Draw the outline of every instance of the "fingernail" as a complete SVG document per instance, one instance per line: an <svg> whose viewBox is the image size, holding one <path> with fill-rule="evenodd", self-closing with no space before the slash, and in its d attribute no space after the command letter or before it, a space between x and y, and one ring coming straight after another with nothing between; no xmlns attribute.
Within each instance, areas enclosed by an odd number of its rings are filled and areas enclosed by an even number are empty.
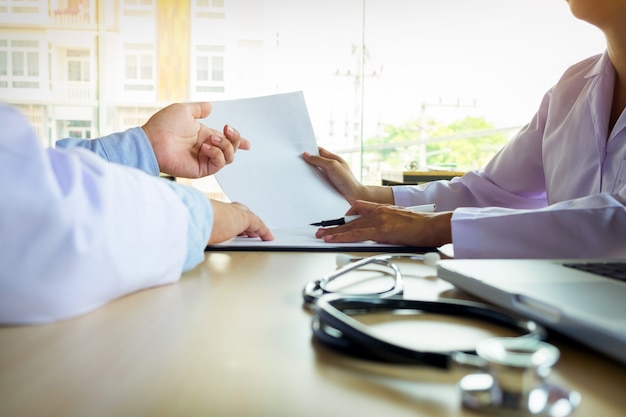
<svg viewBox="0 0 626 417"><path fill-rule="evenodd" d="M229 125L227 127L227 133L230 135L232 135L236 133L236 130L232 127Z"/></svg>
<svg viewBox="0 0 626 417"><path fill-rule="evenodd" d="M211 134L211 141L216 144L221 142L222 141L222 137L218 135L213 134L212 136Z"/></svg>

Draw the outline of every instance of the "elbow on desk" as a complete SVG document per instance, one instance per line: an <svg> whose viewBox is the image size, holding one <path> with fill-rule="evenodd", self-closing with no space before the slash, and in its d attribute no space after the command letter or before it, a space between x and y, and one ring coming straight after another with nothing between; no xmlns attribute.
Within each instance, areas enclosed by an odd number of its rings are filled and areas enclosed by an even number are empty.
<svg viewBox="0 0 626 417"><path fill-rule="evenodd" d="M143 233L132 233L122 228L95 227L92 234L88 235L75 225L49 221L58 227L59 232L36 236L30 239L11 239L8 235L0 236L0 314L0 324L29 324L54 322L78 316L93 311L113 300L136 291L177 281L180 277L186 251L184 245L180 248L174 247L186 238L186 230L176 233L178 238L164 239L173 233L158 233L154 236ZM141 245L142 240L165 241L162 245ZM170 226L152 229L159 231Z"/></svg>
<svg viewBox="0 0 626 417"><path fill-rule="evenodd" d="M91 291L87 291L84 285L77 285L78 277L72 267L59 268L51 267L47 268L43 265L38 267L18 265L3 270L0 274L0 324L6 324L13 325L47 323L62 320L81 315L97 308L106 302L103 298L96 299ZM84 275L82 281L90 281L91 277Z"/></svg>
<svg viewBox="0 0 626 417"><path fill-rule="evenodd" d="M2 287L2 296L0 296L0 325L13 325L36 324L50 323L67 319L84 314L94 309L99 307L99 305L88 307L83 304L77 304L70 302L61 297L48 295L40 293L26 295L10 291L6 291Z"/></svg>
<svg viewBox="0 0 626 417"><path fill-rule="evenodd" d="M180 277L180 265L175 265L158 273L151 271L140 273L134 268L117 268L106 262L93 262L95 259L83 259L77 262L62 262L56 266L42 265L38 267L23 266L3 268L0 272L0 324L14 325L48 323L64 320L91 312L120 297L136 291L177 281Z"/></svg>

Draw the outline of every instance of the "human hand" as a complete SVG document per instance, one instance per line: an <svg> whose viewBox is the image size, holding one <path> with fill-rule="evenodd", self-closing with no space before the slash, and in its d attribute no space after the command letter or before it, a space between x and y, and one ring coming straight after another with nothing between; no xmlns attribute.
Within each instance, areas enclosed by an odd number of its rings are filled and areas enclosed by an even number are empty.
<svg viewBox="0 0 626 417"><path fill-rule="evenodd" d="M451 220L452 212L427 213L411 211L401 207L362 201L357 201L345 215L359 214L361 217L351 222L341 226L317 229L316 236L330 243L346 243L372 240L379 243L426 247L437 247L452 241L451 228Z"/></svg>
<svg viewBox="0 0 626 417"><path fill-rule="evenodd" d="M142 127L153 149L158 162L160 171L173 176L188 178L199 178L216 173L223 167L233 161L235 152L239 149L250 150L250 144L246 139L242 138L237 130L228 125L224 126L222 132L212 129L196 120L204 118L210 114L212 108L209 102L199 102L197 103L178 103L167 106L153 115Z"/></svg>
<svg viewBox="0 0 626 417"><path fill-rule="evenodd" d="M358 181L352 172L347 162L339 156L319 146L319 155L313 155L307 152L303 153L303 158L306 162L322 171L334 186L351 204L358 199L358 196L363 193L364 186Z"/></svg>
<svg viewBox="0 0 626 417"><path fill-rule="evenodd" d="M322 171L333 185L351 205L358 200L364 200L382 203L390 203L394 202L391 187L365 186L353 174L347 162L339 156L319 146L319 156L310 154L306 152L303 154L303 158L306 162Z"/></svg>
<svg viewBox="0 0 626 417"><path fill-rule="evenodd" d="M260 238L264 241L274 240L274 237L269 229L258 216L248 209L245 205L238 203L227 203L215 200L211 200L214 213L214 218L212 232L208 244L214 244L222 242L236 236L245 236L253 238Z"/></svg>

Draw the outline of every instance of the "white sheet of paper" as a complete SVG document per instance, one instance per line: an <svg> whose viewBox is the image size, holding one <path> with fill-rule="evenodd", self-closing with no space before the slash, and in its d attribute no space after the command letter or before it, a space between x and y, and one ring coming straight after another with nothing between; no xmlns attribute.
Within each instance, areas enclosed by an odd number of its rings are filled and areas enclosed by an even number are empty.
<svg viewBox="0 0 626 417"><path fill-rule="evenodd" d="M214 111L201 122L215 129L221 129L226 123L232 126L251 142L251 149L246 151L240 150L236 152L235 161L220 170L215 177L229 199L245 204L271 228L300 228L314 222L343 216L350 206L347 202L322 175L319 171L306 163L301 157L304 151L317 155L317 144L302 91L261 97L211 102Z"/></svg>
<svg viewBox="0 0 626 417"><path fill-rule="evenodd" d="M277 228L271 229L275 239L271 241L262 241L257 238L252 238L237 236L227 241L217 244L208 246L212 248L223 248L234 249L247 248L277 250L286 250L303 249L315 251L370 251L374 250L379 251L386 251L390 248L397 250L402 246L394 245L380 244L372 241L368 241L353 243L328 243L315 237L316 226L304 226L296 228Z"/></svg>

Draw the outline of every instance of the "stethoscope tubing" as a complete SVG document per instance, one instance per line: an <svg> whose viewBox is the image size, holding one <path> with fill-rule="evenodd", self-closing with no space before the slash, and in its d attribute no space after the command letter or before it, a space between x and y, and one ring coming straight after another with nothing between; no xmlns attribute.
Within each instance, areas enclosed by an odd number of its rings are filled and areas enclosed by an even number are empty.
<svg viewBox="0 0 626 417"><path fill-rule="evenodd" d="M479 319L491 323L514 329L523 333L525 337L544 341L547 335L546 329L534 322L506 313L481 303L462 300L433 301L409 300L396 296L383 298L368 296L326 294L317 300L313 325L313 336L323 343L341 351L368 359L392 363L428 366L441 369L450 369L454 362L453 357L456 352L474 354L475 350L467 351L437 352L419 351L394 344L381 339L367 326L349 315L357 313L368 313L384 311L411 310L445 315Z"/></svg>

